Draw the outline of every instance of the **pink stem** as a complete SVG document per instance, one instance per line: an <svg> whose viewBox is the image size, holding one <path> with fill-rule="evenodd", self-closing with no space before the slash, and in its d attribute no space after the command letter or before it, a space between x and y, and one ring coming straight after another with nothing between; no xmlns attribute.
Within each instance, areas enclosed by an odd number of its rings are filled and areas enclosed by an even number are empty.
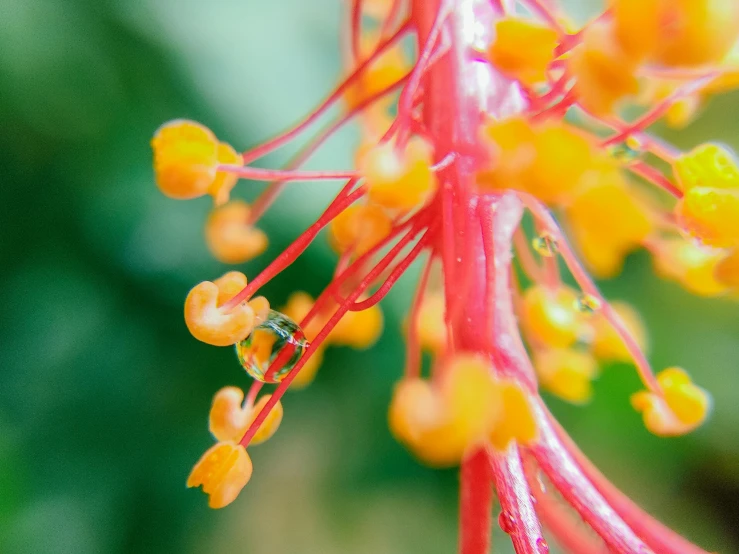
<svg viewBox="0 0 739 554"><path fill-rule="evenodd" d="M461 466L460 481L460 526L459 549L460 554L488 554L490 547L490 538L493 491L492 483L493 475L489 453L484 449L480 449L464 459Z"/></svg>
<svg viewBox="0 0 739 554"><path fill-rule="evenodd" d="M230 173L245 179L260 181L280 181L284 182L291 181L316 180L342 180L356 178L358 174L354 171L306 171L267 169L251 167L244 167L226 164L217 166L217 170Z"/></svg>
<svg viewBox="0 0 739 554"><path fill-rule="evenodd" d="M539 484L540 478L536 476L535 472L540 471L529 456L524 462L524 467L531 491L535 501L536 511L543 525L554 537L558 545L569 554L606 554L607 551L603 542L590 530L584 529L585 525L579 517L574 515L569 508L563 505L561 500L556 499L542 489L543 484Z"/></svg>
<svg viewBox="0 0 739 554"><path fill-rule="evenodd" d="M362 0L352 0L351 19L351 46L353 58L357 63L361 58L361 50L360 46L361 32L362 6Z"/></svg>
<svg viewBox="0 0 739 554"><path fill-rule="evenodd" d="M621 518L583 473L553 429L550 418L540 400L531 404L535 415L540 440L529 448L541 469L565 499L605 542L610 549L620 554L653 554L653 552Z"/></svg>
<svg viewBox="0 0 739 554"><path fill-rule="evenodd" d="M547 554L549 550L541 530L531 498L531 493L524 472L518 448L515 444L511 444L505 453L495 454L492 458L492 464L497 495L501 505L501 513L498 519L502 529L509 534L517 554Z"/></svg>
<svg viewBox="0 0 739 554"><path fill-rule="evenodd" d="M583 473L611 506L642 540L658 554L708 554L708 552L693 544L659 522L640 508L606 478L579 449L572 440L556 421L550 416L552 427L558 438Z"/></svg>
<svg viewBox="0 0 739 554"><path fill-rule="evenodd" d="M628 169L656 186L667 192L674 197L678 199L682 198L684 193L678 188L658 170L643 162L634 162L628 166Z"/></svg>

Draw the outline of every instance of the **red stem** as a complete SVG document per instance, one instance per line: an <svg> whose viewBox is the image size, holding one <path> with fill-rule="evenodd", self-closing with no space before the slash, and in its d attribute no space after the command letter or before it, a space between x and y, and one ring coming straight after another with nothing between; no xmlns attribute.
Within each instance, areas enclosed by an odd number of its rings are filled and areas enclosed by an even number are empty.
<svg viewBox="0 0 739 554"><path fill-rule="evenodd" d="M460 477L460 527L459 550L460 554L487 554L490 549L490 542L491 520L493 493L493 475L489 453L484 449L480 449L462 461Z"/></svg>

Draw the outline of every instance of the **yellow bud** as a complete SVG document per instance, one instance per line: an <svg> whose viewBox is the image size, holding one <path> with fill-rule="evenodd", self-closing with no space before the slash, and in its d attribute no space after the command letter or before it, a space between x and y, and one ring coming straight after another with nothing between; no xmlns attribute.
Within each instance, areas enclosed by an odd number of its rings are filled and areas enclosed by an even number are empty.
<svg viewBox="0 0 739 554"><path fill-rule="evenodd" d="M525 445L530 444L538 438L538 429L526 392L516 383L504 381L500 389L502 409L502 416L493 428L489 436L490 442L494 448L500 451L504 451L512 441Z"/></svg>
<svg viewBox="0 0 739 554"><path fill-rule="evenodd" d="M186 324L192 335L197 339L215 346L229 346L245 339L251 332L254 326L255 316L253 309L246 303L242 303L227 312L220 308L223 302L218 302L220 291L219 286L213 282L206 281L199 284L190 291L185 302L185 307L184 311Z"/></svg>
<svg viewBox="0 0 739 554"><path fill-rule="evenodd" d="M583 317L575 308L578 295L573 289L563 286L555 290L550 290L542 286L535 286L528 289L523 297L521 319L522 325L530 341L553 347L568 347L576 342L583 330Z"/></svg>
<svg viewBox="0 0 739 554"><path fill-rule="evenodd" d="M632 56L670 66L692 66L721 61L739 37L739 5L733 0L612 0L612 8L617 35L620 43Z"/></svg>
<svg viewBox="0 0 739 554"><path fill-rule="evenodd" d="M422 300L418 313L417 328L418 338L422 347L437 354L444 351L447 344L446 327L444 318L445 316L445 301L444 296L441 292L426 293Z"/></svg>
<svg viewBox="0 0 739 554"><path fill-rule="evenodd" d="M726 291L727 286L716 278L716 268L725 255L723 251L703 246L691 240L675 238L661 241L655 244L653 251L656 270L661 276L678 281L688 290L695 294L703 296L714 296L722 294Z"/></svg>
<svg viewBox="0 0 739 554"><path fill-rule="evenodd" d="M442 467L458 464L467 450L483 443L501 414L500 393L490 367L483 359L469 356L460 356L451 362L443 383L434 389L428 382L418 379L406 379L396 387L390 407L389 420L391 430L396 438L407 446L415 456L428 465Z"/></svg>
<svg viewBox="0 0 739 554"><path fill-rule="evenodd" d="M166 196L178 199L192 199L207 193L216 176L218 141L210 130L196 122L185 120L175 120L165 124L157 130L151 142L154 153L154 167L157 185Z"/></svg>
<svg viewBox="0 0 739 554"><path fill-rule="evenodd" d="M534 125L522 118L512 118L501 121L489 121L482 129L482 141L489 148L492 164L477 173L477 181L481 189L488 191L515 189L531 193L546 203L565 202L580 185L593 163L593 149L587 136L562 122L550 122L540 125Z"/></svg>
<svg viewBox="0 0 739 554"><path fill-rule="evenodd" d="M209 495L209 507L216 509L224 507L234 501L240 492L250 479L252 472L252 464L250 458L243 446L229 442L218 442L205 453L195 465L187 480L187 487L194 487L202 486L203 492Z"/></svg>
<svg viewBox="0 0 739 554"><path fill-rule="evenodd" d="M534 365L542 385L553 394L571 403L580 404L588 402L592 396L592 380L599 374L596 360L588 353L570 349L547 349L536 351L534 357Z"/></svg>
<svg viewBox="0 0 739 554"><path fill-rule="evenodd" d="M267 234L248 223L251 210L248 204L242 201L235 200L212 210L205 225L205 237L209 249L216 259L224 263L237 264L246 262L258 256L266 250L268 243Z"/></svg>
<svg viewBox="0 0 739 554"><path fill-rule="evenodd" d="M735 249L716 264L714 275L717 281L730 289L739 290L739 249Z"/></svg>
<svg viewBox="0 0 739 554"><path fill-rule="evenodd" d="M383 327L383 315L379 305L374 305L362 311L350 311L345 314L334 328L330 334L329 339L332 343L357 349L364 349L369 347L376 343L382 333Z"/></svg>
<svg viewBox="0 0 739 554"><path fill-rule="evenodd" d="M594 317L592 323L594 334L592 345L593 353L599 360L627 362L631 360L631 356L621 338L602 313ZM625 326L642 350L646 349L646 331L638 312L631 306L623 302L612 302L611 307L621 319Z"/></svg>
<svg viewBox="0 0 739 554"><path fill-rule="evenodd" d="M739 189L739 168L733 153L717 144L706 143L698 146L691 151L678 156L673 165L673 169L679 186L683 192L687 192L696 187L702 187L722 189Z"/></svg>
<svg viewBox="0 0 739 554"><path fill-rule="evenodd" d="M707 246L722 247L730 247L739 244L739 188L728 190L724 189L701 187L692 187L686 194L676 209L677 216L683 227L687 232Z"/></svg>
<svg viewBox="0 0 739 554"><path fill-rule="evenodd" d="M500 19L495 26L495 39L491 45L488 53L490 60L497 70L509 77L520 81L527 86L532 86L546 80L546 70L554 58L554 52L558 42L557 32L549 27L523 19L509 18Z"/></svg>
<svg viewBox="0 0 739 554"><path fill-rule="evenodd" d="M575 88L579 102L589 110L599 115L612 114L616 104L621 100L638 92L639 88L635 74L638 65L622 49L614 38L611 26L607 23L596 23L589 26L584 32L582 44L573 51L569 63L569 70L576 79Z"/></svg>
<svg viewBox="0 0 739 554"><path fill-rule="evenodd" d="M598 278L611 277L619 272L627 255L638 247L653 229L653 221L637 195L629 186L618 169L606 164L591 173L592 185L582 189L566 207L567 223L575 243L589 268Z"/></svg>
<svg viewBox="0 0 739 554"><path fill-rule="evenodd" d="M642 413L645 425L650 432L660 436L672 436L681 435L693 430L705 421L711 407L711 399L707 392L693 384L685 371L680 368L672 367L661 372L656 376L663 393L663 397L651 392L643 391L634 394L631 399L634 409Z"/></svg>
<svg viewBox="0 0 739 554"><path fill-rule="evenodd" d="M291 388L296 389L302 389L312 383L323 361L325 347L318 347L307 361L302 367L297 375L290 384Z"/></svg>
<svg viewBox="0 0 739 554"><path fill-rule="evenodd" d="M358 161L358 172L364 177L370 201L385 208L402 211L408 211L423 204L437 188L437 179L431 168L433 162L431 146L419 138L410 141L404 151L398 151L392 143L382 143L368 150Z"/></svg>
<svg viewBox="0 0 739 554"><path fill-rule="evenodd" d="M380 206L372 205L354 205L347 208L331 221L329 228L331 243L338 252L342 253L352 248L355 256L359 257L375 246L392 231L392 221Z"/></svg>
<svg viewBox="0 0 739 554"><path fill-rule="evenodd" d="M264 442L273 436L279 427L283 417L283 407L279 400L270 411L251 440L249 445L256 445ZM249 425L256 418L272 395L265 395L258 400L251 412L249 420Z"/></svg>

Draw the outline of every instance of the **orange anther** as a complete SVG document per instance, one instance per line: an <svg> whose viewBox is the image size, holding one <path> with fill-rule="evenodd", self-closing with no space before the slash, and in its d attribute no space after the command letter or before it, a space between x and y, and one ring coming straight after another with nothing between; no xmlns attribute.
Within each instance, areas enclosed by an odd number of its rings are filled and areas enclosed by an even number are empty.
<svg viewBox="0 0 739 554"><path fill-rule="evenodd" d="M224 311L220 306L226 301L221 295L221 289L231 285L233 279L241 279L232 275L220 283L206 281L199 284L190 291L185 302L185 320L188 328L193 336L197 339L216 346L229 346L242 340L250 334L254 326L255 316L253 309L247 303L242 303L228 311Z"/></svg>
<svg viewBox="0 0 739 554"><path fill-rule="evenodd" d="M331 221L329 229L331 242L338 252L343 253L351 249L354 255L359 257L376 245L389 234L392 228L392 221L382 208L376 205L354 205L347 208Z"/></svg>
<svg viewBox="0 0 739 554"><path fill-rule="evenodd" d="M435 190L437 186L436 176L432 170L432 151L429 144L417 138L409 142L403 151L399 151L394 144L383 143L367 150L358 161L358 170L365 179L370 201L386 208L403 211L410 210L421 205Z"/></svg>
<svg viewBox="0 0 739 554"><path fill-rule="evenodd" d="M210 130L196 122L185 120L174 120L163 125L156 132L151 142L154 153L154 167L157 185L165 195L178 199L189 199L198 197L207 193L216 176L218 141Z"/></svg>
<svg viewBox="0 0 739 554"><path fill-rule="evenodd" d="M205 453L195 465L187 480L187 487L194 487L202 486L203 492L209 495L209 507L216 509L224 507L234 501L240 492L250 479L252 472L252 462L243 446L229 442L218 442Z"/></svg>
<svg viewBox="0 0 739 554"><path fill-rule="evenodd" d="M225 263L236 264L248 261L263 253L269 243L266 234L249 223L249 217L251 210L248 204L242 201L235 200L214 209L209 216L205 228L206 243L209 249L216 259Z"/></svg>

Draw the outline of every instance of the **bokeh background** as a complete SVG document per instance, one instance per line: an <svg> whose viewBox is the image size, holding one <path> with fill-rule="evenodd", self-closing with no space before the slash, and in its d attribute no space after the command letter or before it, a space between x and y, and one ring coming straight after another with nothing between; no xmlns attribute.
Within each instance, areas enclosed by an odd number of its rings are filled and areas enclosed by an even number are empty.
<svg viewBox="0 0 739 554"><path fill-rule="evenodd" d="M249 386L231 351L193 341L182 322L182 301L189 288L226 270L206 252L201 229L210 201L175 202L162 197L153 185L148 140L161 122L181 116L204 121L222 138L243 149L287 126L320 99L338 77L339 0L0 0L0 550L3 554L182 553L450 553L456 545L456 472L422 469L390 436L384 420L392 385L402 369L401 321L407 305L408 281L384 302L387 332L376 347L366 353L332 348L314 385L285 399L286 417L275 439L253 450L254 478L237 502L225 511L209 511L204 495L183 486L191 465L210 444L205 422L212 394L223 385ZM739 306L732 301L699 299L653 276L648 257L639 253L629 259L623 277L602 284L609 297L631 300L643 313L651 334L651 359L657 367L681 363L715 396L715 411L709 424L688 437L666 440L648 435L627 400L639 383L628 366L607 367L597 384L595 402L581 409L548 399L561 421L604 472L645 507L712 551L739 552ZM242 269L252 276L318 214L330 194L329 187L294 184L262 224L273 240L268 254ZM297 287L316 294L331 276L333 255L321 240L265 291L277 306ZM699 122L668 137L684 148L713 137L739 147L739 97L716 99ZM315 159L315 168L348 165L353 141L352 131L341 135ZM244 182L235 195L252 199L260 185ZM598 6L586 0L575 6L581 19ZM508 540L496 535L497 552L509 552ZM265 161L273 166L285 160L284 154Z"/></svg>

